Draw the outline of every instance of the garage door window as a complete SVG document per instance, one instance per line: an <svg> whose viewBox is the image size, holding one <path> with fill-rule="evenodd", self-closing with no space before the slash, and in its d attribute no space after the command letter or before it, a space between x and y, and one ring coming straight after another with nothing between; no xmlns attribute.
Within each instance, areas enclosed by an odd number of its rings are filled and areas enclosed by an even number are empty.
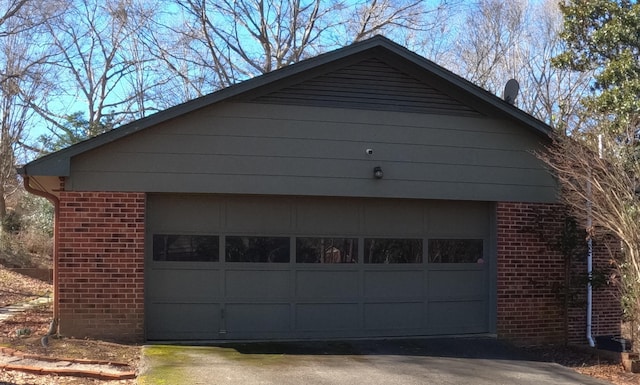
<svg viewBox="0 0 640 385"><path fill-rule="evenodd" d="M226 244L225 248L226 262L267 263L287 263L290 259L290 239L287 237L264 237L242 236L227 236L225 239Z"/></svg>
<svg viewBox="0 0 640 385"><path fill-rule="evenodd" d="M156 235L153 235L153 261L174 261L189 262L193 261L200 262L215 262L219 260L219 253L218 249L219 241L219 236L187 235Z"/></svg>
<svg viewBox="0 0 640 385"><path fill-rule="evenodd" d="M357 263L358 255L358 238L321 238L303 237L301 238L296 238L296 263Z"/></svg>
<svg viewBox="0 0 640 385"><path fill-rule="evenodd" d="M479 239L430 239L428 242L428 257L429 263L484 263L483 248L483 240Z"/></svg>
<svg viewBox="0 0 640 385"><path fill-rule="evenodd" d="M365 253L365 263L382 264L411 263L422 263L422 257L423 243L421 239L402 239L380 238L367 238L364 243Z"/></svg>

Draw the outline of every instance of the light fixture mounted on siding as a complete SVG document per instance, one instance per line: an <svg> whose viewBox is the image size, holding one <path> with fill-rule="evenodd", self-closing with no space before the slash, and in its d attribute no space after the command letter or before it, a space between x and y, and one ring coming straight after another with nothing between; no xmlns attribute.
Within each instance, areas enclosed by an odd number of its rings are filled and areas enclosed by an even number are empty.
<svg viewBox="0 0 640 385"><path fill-rule="evenodd" d="M383 172L382 168L379 166L375 166L373 170L373 175L375 179L382 179L384 175Z"/></svg>

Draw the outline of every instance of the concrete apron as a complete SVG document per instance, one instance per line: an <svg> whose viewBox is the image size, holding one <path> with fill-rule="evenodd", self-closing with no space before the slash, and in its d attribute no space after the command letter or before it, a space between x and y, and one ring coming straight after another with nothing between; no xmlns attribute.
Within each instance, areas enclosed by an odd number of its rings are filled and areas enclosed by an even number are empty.
<svg viewBox="0 0 640 385"><path fill-rule="evenodd" d="M460 338L456 339L419 339L397 340L229 344L214 346L178 346L152 345L144 347L138 384L164 384L168 385L189 384L309 384L346 384L350 385L391 384L465 384L492 385L497 384L548 385L599 385L609 383L584 376L557 364L529 361L524 353L500 341L486 338Z"/></svg>

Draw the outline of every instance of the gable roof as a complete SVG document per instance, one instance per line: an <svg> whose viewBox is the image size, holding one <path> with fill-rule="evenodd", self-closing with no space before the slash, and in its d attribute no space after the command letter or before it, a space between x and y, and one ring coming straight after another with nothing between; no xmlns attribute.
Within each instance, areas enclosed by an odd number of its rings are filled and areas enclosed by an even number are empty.
<svg viewBox="0 0 640 385"><path fill-rule="evenodd" d="M446 84L442 84L431 74L405 60L400 60L392 54L377 49L351 56L347 59L334 61L330 64L305 73L301 76L295 76L299 81L284 85L280 82L275 83L273 87L261 87L249 93L248 97L240 97L240 101L274 104L355 109L364 109L376 111L411 112L430 114L479 117L484 115L472 102Z"/></svg>
<svg viewBox="0 0 640 385"><path fill-rule="evenodd" d="M542 136L548 137L551 131L551 127L516 107L448 70L382 36L378 35L371 38L291 65L253 78L129 123L118 128L34 160L18 170L21 175L68 176L70 172L70 158L158 124L220 102L228 100L246 99L246 95L251 94L254 101L278 103L277 90L288 90L291 94L292 87L312 71L332 63L364 55L383 56L389 60L408 64L417 78L427 76L433 81L464 96L465 101L484 109L489 109L499 115L521 124ZM469 107L467 113L472 114L476 109Z"/></svg>

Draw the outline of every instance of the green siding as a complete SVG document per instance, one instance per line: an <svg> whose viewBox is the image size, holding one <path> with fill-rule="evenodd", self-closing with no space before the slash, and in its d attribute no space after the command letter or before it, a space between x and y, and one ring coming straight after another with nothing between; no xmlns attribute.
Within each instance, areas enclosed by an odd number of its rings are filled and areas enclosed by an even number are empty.
<svg viewBox="0 0 640 385"><path fill-rule="evenodd" d="M533 153L540 145L541 137L508 121L484 118L310 107L279 106L247 103L225 103L167 122L72 158L68 189L74 190L221 193L380 197L470 200L547 202L555 200L556 190L554 180ZM372 179L372 169L380 165L386 174L383 180ZM373 156L365 153L367 148L373 149Z"/></svg>

